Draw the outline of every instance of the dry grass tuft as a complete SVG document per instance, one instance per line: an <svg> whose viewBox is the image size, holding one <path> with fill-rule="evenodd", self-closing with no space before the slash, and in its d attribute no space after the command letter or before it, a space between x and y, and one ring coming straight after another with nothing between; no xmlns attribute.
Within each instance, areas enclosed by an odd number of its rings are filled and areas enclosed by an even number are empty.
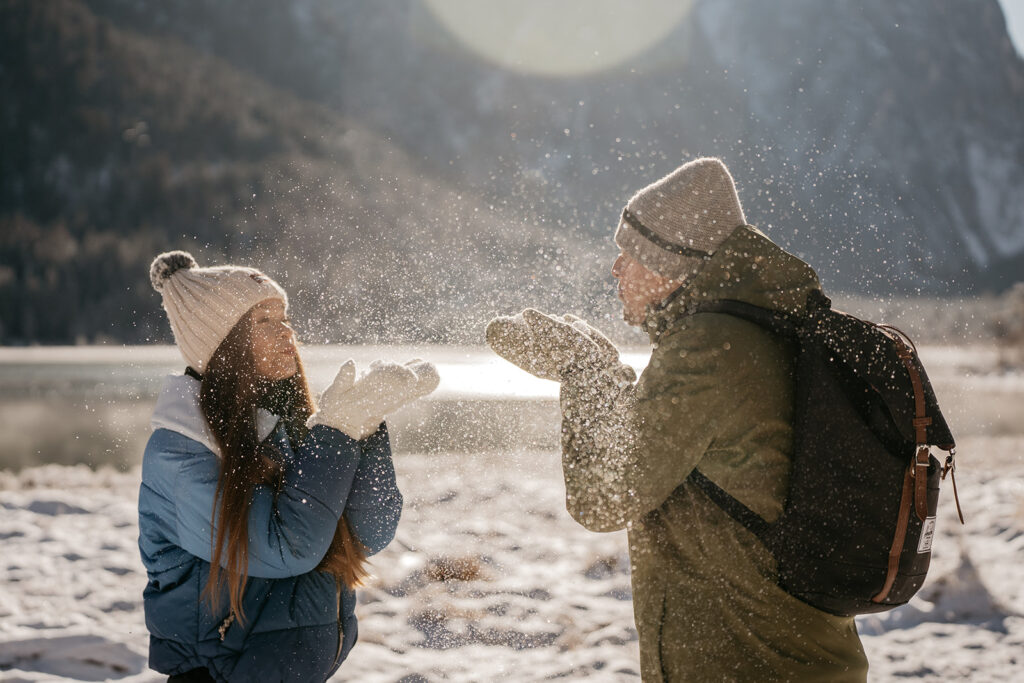
<svg viewBox="0 0 1024 683"><path fill-rule="evenodd" d="M480 559L475 556L456 557L442 556L430 560L424 570L426 577L435 582L460 581L471 581L484 578Z"/></svg>

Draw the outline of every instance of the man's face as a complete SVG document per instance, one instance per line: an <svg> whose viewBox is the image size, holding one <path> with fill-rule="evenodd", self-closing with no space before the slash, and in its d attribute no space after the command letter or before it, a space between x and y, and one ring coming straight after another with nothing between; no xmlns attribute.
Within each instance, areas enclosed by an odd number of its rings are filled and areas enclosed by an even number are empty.
<svg viewBox="0 0 1024 683"><path fill-rule="evenodd" d="M631 325L639 325L644 322L646 315L646 308L648 304L661 301L679 286L680 282L665 278L649 270L638 261L624 252L619 254L612 266L612 274L618 281L618 296L623 304L623 316L625 321Z"/></svg>

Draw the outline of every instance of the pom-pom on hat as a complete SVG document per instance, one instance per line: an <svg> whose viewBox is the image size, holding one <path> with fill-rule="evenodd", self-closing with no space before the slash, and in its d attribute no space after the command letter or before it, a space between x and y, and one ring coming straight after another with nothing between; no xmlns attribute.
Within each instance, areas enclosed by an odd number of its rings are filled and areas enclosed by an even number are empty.
<svg viewBox="0 0 1024 683"><path fill-rule="evenodd" d="M701 265L735 229L746 222L731 175L721 159L704 157L688 162L663 178L637 192L627 203L614 238L619 247L650 270L673 281L683 279L698 270Z"/></svg>
<svg viewBox="0 0 1024 683"><path fill-rule="evenodd" d="M287 295L281 286L272 279L256 269L238 266L200 267L189 253L182 251L172 251L158 255L150 266L150 280L155 290L161 293L163 302L178 348L187 364L199 373L203 372L217 348L235 325L250 308L267 299L281 299L287 306Z"/></svg>

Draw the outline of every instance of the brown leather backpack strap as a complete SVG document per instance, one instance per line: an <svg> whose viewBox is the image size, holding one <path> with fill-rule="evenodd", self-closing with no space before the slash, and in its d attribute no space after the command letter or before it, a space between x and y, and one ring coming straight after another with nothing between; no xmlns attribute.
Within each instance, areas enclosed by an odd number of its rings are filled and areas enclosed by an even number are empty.
<svg viewBox="0 0 1024 683"><path fill-rule="evenodd" d="M915 430L916 450L911 465L910 472L914 482L914 509L919 519L923 522L928 515L927 490L927 473L930 462L927 433L927 428L932 422L932 418L926 415L925 399L923 383L913 359L913 354L911 350L899 335L894 334L890 336L896 343L898 354L906 367L910 378L914 394L915 414L913 425Z"/></svg>
<svg viewBox="0 0 1024 683"><path fill-rule="evenodd" d="M887 597L895 581L899 568L899 562L903 549L909 524L910 510L914 495L914 479L911 474L914 468L911 466L906 469L897 521L897 525L892 544L889 552L886 579L880 592L872 598L873 602L880 603Z"/></svg>

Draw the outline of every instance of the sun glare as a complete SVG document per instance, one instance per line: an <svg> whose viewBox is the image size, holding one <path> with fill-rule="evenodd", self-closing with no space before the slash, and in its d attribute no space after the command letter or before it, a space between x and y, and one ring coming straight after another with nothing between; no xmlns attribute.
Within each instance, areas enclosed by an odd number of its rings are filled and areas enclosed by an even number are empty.
<svg viewBox="0 0 1024 683"><path fill-rule="evenodd" d="M468 49L489 61L511 70L553 76L581 75L609 69L641 53L665 38L688 13L692 4L691 0L634 0L628 3L617 0L522 0L506 3L480 2L476 0L423 0L425 4L443 25Z"/></svg>

